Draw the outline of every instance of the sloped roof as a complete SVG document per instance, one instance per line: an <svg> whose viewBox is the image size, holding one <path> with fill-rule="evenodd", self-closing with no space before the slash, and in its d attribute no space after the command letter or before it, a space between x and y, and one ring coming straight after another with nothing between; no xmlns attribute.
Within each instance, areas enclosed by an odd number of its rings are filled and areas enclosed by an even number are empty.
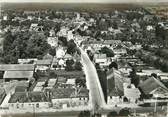
<svg viewBox="0 0 168 117"><path fill-rule="evenodd" d="M107 58L106 54L94 54L94 58L97 59L106 59Z"/></svg>
<svg viewBox="0 0 168 117"><path fill-rule="evenodd" d="M45 54L47 55L43 56L43 59L46 60L50 59L51 61L53 58L53 56L49 54Z"/></svg>
<svg viewBox="0 0 168 117"><path fill-rule="evenodd" d="M112 44L116 44L121 43L121 40L106 40L102 43L106 44L110 44L108 45Z"/></svg>
<svg viewBox="0 0 168 117"><path fill-rule="evenodd" d="M58 77L57 82L60 83L66 83L67 82L67 78L65 77Z"/></svg>
<svg viewBox="0 0 168 117"><path fill-rule="evenodd" d="M10 78L8 79L13 78L32 78L33 77L33 73L35 72L32 71L5 71L3 78L7 79Z"/></svg>
<svg viewBox="0 0 168 117"><path fill-rule="evenodd" d="M161 88L165 91L168 92L167 86L166 88L165 85L162 83L157 79L153 77L152 77L150 78L149 78L139 85L139 86L141 89L145 94L149 94L153 91L159 88Z"/></svg>
<svg viewBox="0 0 168 117"><path fill-rule="evenodd" d="M16 92L18 93L14 93L11 97L9 101L9 103L13 103L20 102L18 103L32 102L49 102L49 100L43 92Z"/></svg>
<svg viewBox="0 0 168 117"><path fill-rule="evenodd" d="M109 69L111 70L107 71L107 90L108 96L123 96L124 94L123 83L127 81L124 80L124 77L121 72L115 69Z"/></svg>
<svg viewBox="0 0 168 117"><path fill-rule="evenodd" d="M75 89L73 88L59 88L52 90L52 99L56 99L65 98L70 98L74 95L75 91Z"/></svg>
<svg viewBox="0 0 168 117"><path fill-rule="evenodd" d="M0 71L34 71L35 66L32 64L0 64Z"/></svg>
<svg viewBox="0 0 168 117"><path fill-rule="evenodd" d="M72 55L68 54L66 54L65 53L64 58L72 58Z"/></svg>
<svg viewBox="0 0 168 117"><path fill-rule="evenodd" d="M52 61L51 59L48 59L44 60L37 60L37 63L35 64L40 65L51 65Z"/></svg>
<svg viewBox="0 0 168 117"><path fill-rule="evenodd" d="M76 97L89 97L89 90L85 88L81 87L77 93Z"/></svg>

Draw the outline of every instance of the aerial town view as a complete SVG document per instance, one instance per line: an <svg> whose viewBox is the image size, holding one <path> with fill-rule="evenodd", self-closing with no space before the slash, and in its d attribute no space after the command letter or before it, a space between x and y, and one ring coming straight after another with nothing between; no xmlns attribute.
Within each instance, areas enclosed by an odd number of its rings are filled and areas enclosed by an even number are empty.
<svg viewBox="0 0 168 117"><path fill-rule="evenodd" d="M168 117L168 3L150 4L121 4L71 3L8 3L2 2L0 6L0 98L0 117Z"/></svg>

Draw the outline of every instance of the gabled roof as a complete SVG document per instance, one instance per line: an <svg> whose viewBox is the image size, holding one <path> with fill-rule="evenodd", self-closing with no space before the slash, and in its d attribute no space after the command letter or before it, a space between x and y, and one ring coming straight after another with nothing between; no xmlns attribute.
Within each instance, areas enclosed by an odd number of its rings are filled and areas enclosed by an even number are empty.
<svg viewBox="0 0 168 117"><path fill-rule="evenodd" d="M121 43L121 40L106 40L102 43L106 44L110 44L108 45L112 44L116 44Z"/></svg>
<svg viewBox="0 0 168 117"><path fill-rule="evenodd" d="M157 79L153 77L152 77L150 78L149 78L139 85L140 89L147 95L148 94L150 94L155 90L159 88L163 89L164 91L168 92L168 88L166 87L164 87L166 86Z"/></svg>
<svg viewBox="0 0 168 117"><path fill-rule="evenodd" d="M124 80L124 78L123 74L119 71L113 68L108 71L107 72L107 90L108 96L123 96L124 94L123 83L127 81Z"/></svg>
<svg viewBox="0 0 168 117"><path fill-rule="evenodd" d="M46 60L37 60L37 63L35 64L40 65L51 65L52 61L53 60L48 59Z"/></svg>
<svg viewBox="0 0 168 117"><path fill-rule="evenodd" d="M72 58L72 55L68 54L66 54L65 53L64 58Z"/></svg>
<svg viewBox="0 0 168 117"><path fill-rule="evenodd" d="M33 78L33 73L35 72L31 71L5 71L3 78L5 79L9 79L8 78L10 79L15 78Z"/></svg>
<svg viewBox="0 0 168 117"><path fill-rule="evenodd" d="M35 66L32 64L0 64L0 71L34 71Z"/></svg>
<svg viewBox="0 0 168 117"><path fill-rule="evenodd" d="M75 89L73 88L56 88L58 89L53 89L52 92L52 99L56 99L65 98L70 98L74 95L75 91Z"/></svg>
<svg viewBox="0 0 168 117"><path fill-rule="evenodd" d="M107 58L106 54L94 54L94 58L97 59L106 59Z"/></svg>
<svg viewBox="0 0 168 117"><path fill-rule="evenodd" d="M42 92L16 92L18 93L14 93L11 97L9 101L9 103L15 103L19 102L19 103L34 102L49 102L49 100L46 95Z"/></svg>
<svg viewBox="0 0 168 117"><path fill-rule="evenodd" d="M89 97L89 90L85 88L81 87L78 91L76 97Z"/></svg>

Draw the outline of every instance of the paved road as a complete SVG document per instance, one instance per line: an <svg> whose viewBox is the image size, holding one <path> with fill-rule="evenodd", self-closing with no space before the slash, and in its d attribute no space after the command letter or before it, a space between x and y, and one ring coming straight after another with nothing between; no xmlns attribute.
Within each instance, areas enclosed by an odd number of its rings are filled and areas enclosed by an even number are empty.
<svg viewBox="0 0 168 117"><path fill-rule="evenodd" d="M81 57L82 61L81 61L83 65L84 71L86 75L86 82L88 87L90 91L90 96L91 102L93 109L93 111L97 111L102 108L104 107L105 103L103 92L98 78L97 72L94 65L93 64L90 60L86 52L80 48L81 52Z"/></svg>

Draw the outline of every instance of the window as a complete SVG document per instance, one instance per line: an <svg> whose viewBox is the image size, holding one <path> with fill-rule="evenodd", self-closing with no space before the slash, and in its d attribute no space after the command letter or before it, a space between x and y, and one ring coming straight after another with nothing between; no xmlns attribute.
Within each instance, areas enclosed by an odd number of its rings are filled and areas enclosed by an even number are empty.
<svg viewBox="0 0 168 117"><path fill-rule="evenodd" d="M19 108L19 104L17 104L17 108Z"/></svg>
<svg viewBox="0 0 168 117"><path fill-rule="evenodd" d="M39 103L38 104L37 102L36 107L39 108Z"/></svg>

